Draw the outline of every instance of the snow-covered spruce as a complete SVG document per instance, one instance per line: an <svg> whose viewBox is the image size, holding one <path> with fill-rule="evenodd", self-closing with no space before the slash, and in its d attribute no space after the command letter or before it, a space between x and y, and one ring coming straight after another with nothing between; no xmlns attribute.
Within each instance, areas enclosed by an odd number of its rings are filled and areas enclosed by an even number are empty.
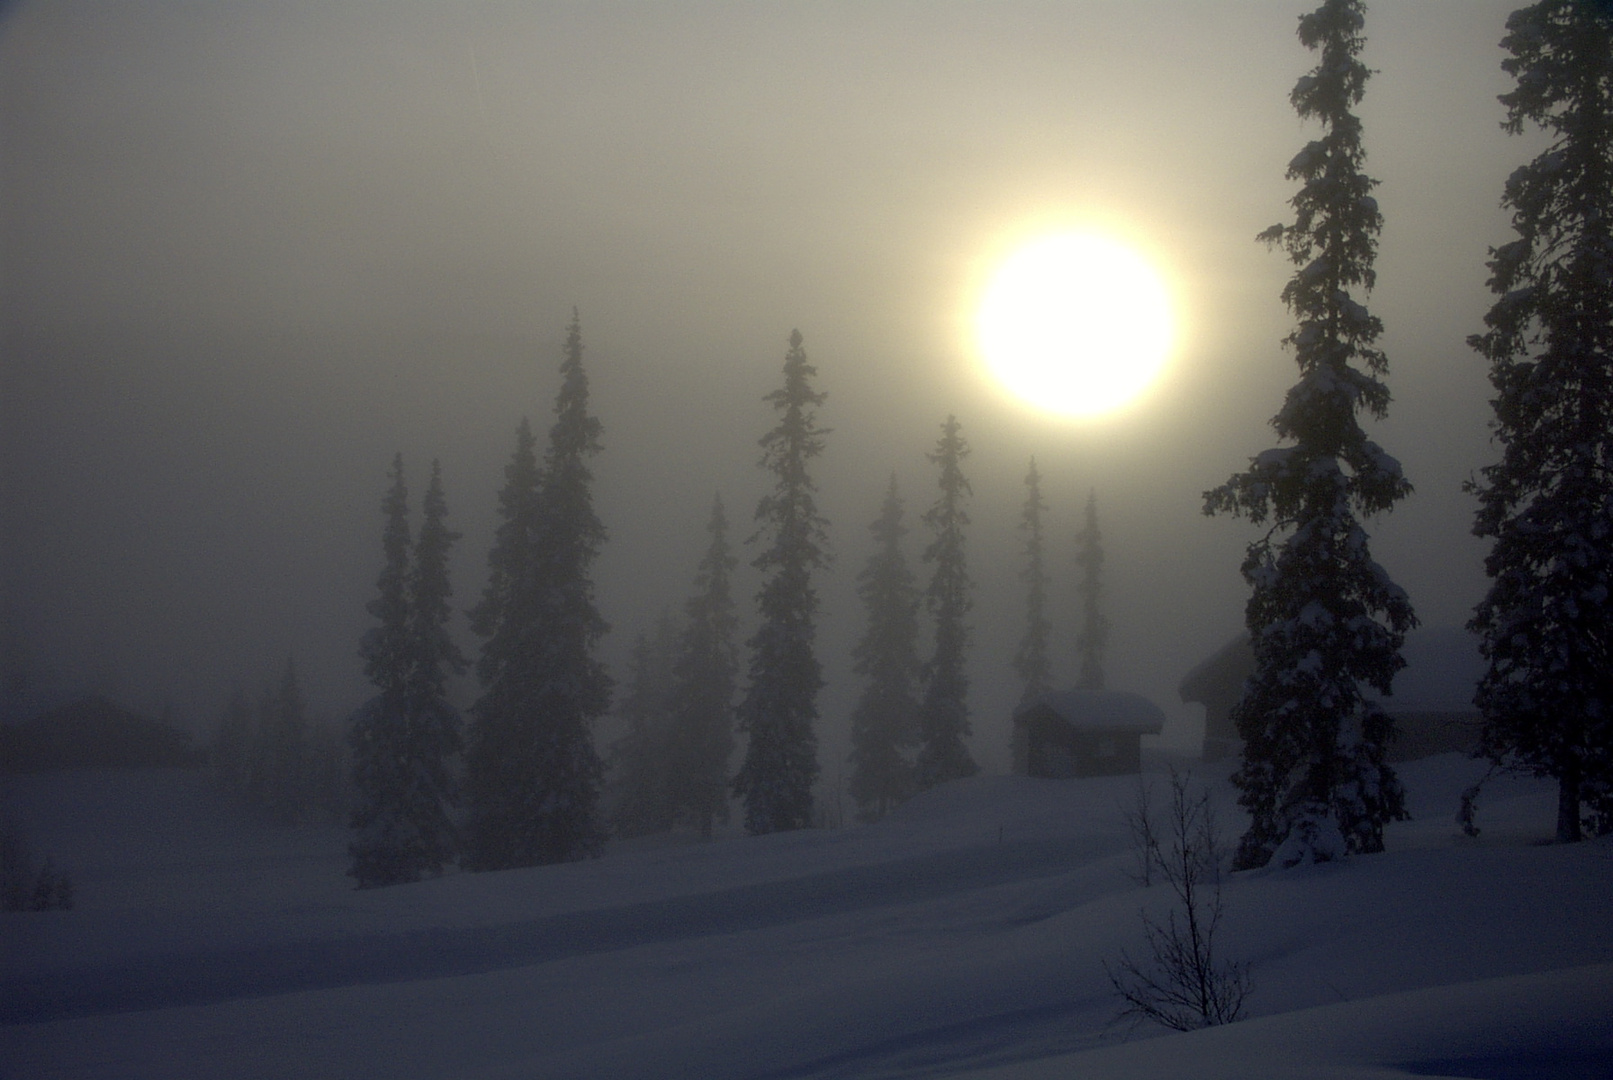
<svg viewBox="0 0 1613 1080"><path fill-rule="evenodd" d="M1497 764L1515 764L1559 781L1558 840L1578 840L1586 823L1596 832L1613 831L1613 626L1607 606L1613 582L1613 16L1603 4L1547 0L1513 12L1507 23L1505 71L1517 78L1517 88L1501 97L1512 134L1537 125L1553 139L1544 152L1512 174L1502 195L1518 239L1491 250L1489 287L1499 297L1486 316L1487 332L1469 341L1490 363L1501 461L1482 470L1475 534L1495 541L1485 565L1492 582L1472 621L1488 664L1476 700L1484 715L1483 749Z"/></svg>
<svg viewBox="0 0 1613 1080"><path fill-rule="evenodd" d="M596 609L590 571L606 533L593 508L589 459L600 451L601 422L588 412L588 381L583 368L580 326L575 311L567 333L549 448L540 472L530 429L523 419L500 499L501 521L489 559L490 579L482 601L471 613L473 629L486 638L476 669L485 689L474 707L466 755L467 820L463 864L469 870L491 870L571 860L599 854L605 836L597 812L603 766L593 744L590 724L608 708L611 683L593 650L608 627Z"/></svg>
<svg viewBox="0 0 1613 1080"><path fill-rule="evenodd" d="M947 416L936 450L927 457L939 467L940 498L923 516L935 535L923 558L934 567L924 600L934 620L934 649L925 670L925 686L919 713L920 748L916 759L917 785L922 791L951 780L974 775L979 770L964 741L971 733L967 704L968 682L966 659L970 633L966 619L972 604L972 582L967 569L965 528L970 521L963 505L971 490L960 464L970 451L956 416Z"/></svg>
<svg viewBox="0 0 1613 1080"><path fill-rule="evenodd" d="M824 450L826 431L817 425L815 409L827 396L811 387L816 370L808 363L799 331L792 331L784 367L784 386L764 398L780 412L778 424L760 440L763 449L762 466L777 477L773 491L760 499L755 515L759 528L752 540L766 538L766 546L751 564L767 575L756 600L763 623L750 640L749 682L738 710L738 726L749 736L744 761L733 783L733 791L745 801L745 829L754 835L807 827L812 820L812 787L817 775L816 698L824 680L814 647L817 597L810 580L813 572L828 563L826 520L818 513L809 463Z"/></svg>
<svg viewBox="0 0 1613 1080"><path fill-rule="evenodd" d="M859 820L876 821L912 794L915 786L914 767L907 755L918 742L918 691L923 673L918 654L918 609L922 600L902 547L904 508L893 472L879 516L869 527L876 547L858 578L858 590L866 615L866 631L853 651L854 672L866 681L852 716L849 790L857 804Z"/></svg>
<svg viewBox="0 0 1613 1080"><path fill-rule="evenodd" d="M1383 326L1351 292L1369 292L1375 283L1373 262L1382 219L1364 165L1360 122L1349 110L1361 100L1370 70L1361 62L1363 5L1359 0L1330 0L1299 20L1302 45L1321 52L1319 64L1296 84L1289 98L1302 119L1319 120L1324 132L1291 160L1286 174L1302 186L1290 201L1295 220L1264 230L1259 239L1283 249L1298 268L1281 295L1299 325L1287 337L1301 373L1271 425L1288 444L1256 455L1249 468L1205 495L1205 513L1229 512L1270 527L1248 550L1241 571L1253 590L1246 611L1256 668L1233 715L1244 743L1242 768L1233 777L1252 822L1235 855L1238 868L1328 860L1346 852L1381 851L1384 823L1405 816L1402 787L1384 758L1393 723L1364 689L1387 693L1400 667L1403 634L1416 623L1409 599L1371 557L1361 517L1388 510L1411 491L1398 463L1367 438L1357 419L1361 410L1382 419L1389 403L1386 356L1375 345Z"/></svg>

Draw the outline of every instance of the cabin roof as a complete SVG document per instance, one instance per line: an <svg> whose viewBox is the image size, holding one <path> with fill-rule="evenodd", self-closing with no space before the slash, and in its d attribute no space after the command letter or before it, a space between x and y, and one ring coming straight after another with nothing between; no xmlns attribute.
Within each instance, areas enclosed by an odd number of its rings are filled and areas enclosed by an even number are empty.
<svg viewBox="0 0 1613 1080"><path fill-rule="evenodd" d="M1179 696L1184 703L1208 703L1213 699L1230 698L1234 700L1241 695L1244 681L1253 670L1254 664L1253 652L1247 633L1238 633L1185 675L1179 685Z"/></svg>
<svg viewBox="0 0 1613 1080"><path fill-rule="evenodd" d="M1051 715L1078 730L1094 732L1152 734L1159 734L1165 722L1164 713L1158 706L1139 694L1122 691L1065 690L1050 692L1015 714L1014 721L1022 724L1040 715Z"/></svg>

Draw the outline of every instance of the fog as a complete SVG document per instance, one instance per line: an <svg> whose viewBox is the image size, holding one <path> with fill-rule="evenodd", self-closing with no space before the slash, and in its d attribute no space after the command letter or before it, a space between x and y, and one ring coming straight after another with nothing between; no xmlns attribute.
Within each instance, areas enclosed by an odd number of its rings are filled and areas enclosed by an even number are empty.
<svg viewBox="0 0 1613 1080"><path fill-rule="evenodd" d="M853 588L887 475L897 473L913 525L936 491L926 454L952 412L972 445L973 747L987 770L1004 770L1022 606L1017 518L1032 454L1045 477L1058 678L1074 676L1074 536L1087 491L1096 491L1105 541L1110 685L1145 692L1168 711L1167 743L1193 744L1199 715L1175 696L1181 676L1242 626L1244 522L1202 517L1201 496L1274 440L1267 423L1295 375L1279 293L1291 267L1252 238L1287 213L1286 162L1316 131L1293 116L1286 92L1312 62L1293 34L1301 5L1262 2L661 4L173 3L113 6L68 1L0 7L0 630L4 636L4 717L19 718L93 689L208 731L233 685L255 690L292 654L315 712L339 718L368 695L356 651L381 558L379 506L392 453L403 453L416 507L433 457L441 460L456 545L453 581L461 608L480 595L502 473L522 417L547 430L566 320L580 311L594 410L605 426L594 496L610 537L594 573L616 675L635 636L689 592L712 494L720 491L741 534L769 478L756 466L790 331L802 330L832 433L816 474L836 562L820 582L824 780L836 779L855 685L848 656L863 619ZM1405 465L1417 494L1370 528L1376 553L1430 626L1463 623L1485 584L1463 481L1491 459L1485 367L1463 340L1482 327L1486 246L1506 239L1502 181L1534 145L1501 132L1499 41L1509 2L1381 3L1369 14L1364 135L1385 221L1372 310L1383 318L1394 404L1373 435ZM1184 332L1163 382L1129 408L1099 420L1071 421L1007 397L972 350L968 311L986 268L1014 241L1053 226L1096 222L1156 259L1178 302ZM751 627L757 575L745 566L737 583Z"/></svg>

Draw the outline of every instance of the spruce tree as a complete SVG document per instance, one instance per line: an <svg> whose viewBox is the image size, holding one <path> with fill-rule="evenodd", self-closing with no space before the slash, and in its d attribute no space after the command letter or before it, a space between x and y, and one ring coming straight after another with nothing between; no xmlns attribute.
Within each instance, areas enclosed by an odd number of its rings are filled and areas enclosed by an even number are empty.
<svg viewBox="0 0 1613 1080"><path fill-rule="evenodd" d="M858 578L858 592L866 613L866 631L853 651L854 671L866 681L852 716L849 790L858 806L858 818L866 822L877 820L912 794L917 783L908 754L918 741L918 692L923 675L918 650L918 613L921 597L902 547L904 507L892 474L879 517L869 526L876 547Z"/></svg>
<svg viewBox="0 0 1613 1080"><path fill-rule="evenodd" d="M445 696L447 677L464 671L465 661L448 633L450 586L446 559L457 534L448 529L439 463L434 462L420 534L409 557L406 493L401 455L393 463L393 484L384 500L383 568L378 581L378 596L367 608L381 622L367 634L361 647L368 677L379 693L356 711L348 728L355 802L348 821L356 836L348 848L353 861L349 871L360 889L416 881L424 874L440 874L453 857L457 842L448 809L457 799L448 759L459 749L459 717Z"/></svg>
<svg viewBox="0 0 1613 1080"><path fill-rule="evenodd" d="M431 477L423 503L423 521L416 541L410 584L410 650L408 676L405 689L409 732L409 756L414 772L411 812L421 870L436 875L455 857L459 840L447 810L458 803L458 787L449 763L462 747L461 718L448 699L448 678L464 674L469 664L449 633L452 591L448 563L453 544L461 535L446 526L447 506L442 486L440 462L433 460Z"/></svg>
<svg viewBox="0 0 1613 1080"><path fill-rule="evenodd" d="M963 505L971 490L960 464L970 452L955 416L949 416L942 426L942 435L928 460L939 466L940 497L922 517L935 536L924 552L924 560L934 568L924 597L934 623L933 653L925 669L925 685L919 715L920 746L916 761L916 782L921 791L947 781L973 775L979 770L964 741L971 732L967 706L968 680L966 664L970 630L965 620L972 605L972 583L967 568L964 530L970 521Z"/></svg>
<svg viewBox="0 0 1613 1080"><path fill-rule="evenodd" d="M379 622L365 633L360 649L366 676L378 693L356 711L351 721L349 741L353 757L353 783L357 799L348 824L356 834L348 849L353 861L348 873L363 888L416 880L405 806L411 779L407 731L407 705L410 658L409 550L410 542L406 486L401 453L395 455L390 473L391 483L383 500L383 565L377 581L377 595L366 608Z"/></svg>
<svg viewBox="0 0 1613 1080"><path fill-rule="evenodd" d="M607 626L595 607L590 570L606 534L592 507L590 458L600 451L600 421L588 412L588 381L583 368L580 326L575 311L567 335L549 447L540 472L530 429L523 420L500 500L501 521L489 559L490 579L482 600L471 613L473 629L486 638L477 667L484 691L475 706L466 755L468 812L463 863L470 870L492 870L570 860L598 854L604 840L597 807L603 767L592 741L591 723L608 708L611 681L593 651Z"/></svg>
<svg viewBox="0 0 1613 1080"><path fill-rule="evenodd" d="M1252 821L1235 855L1238 868L1327 860L1351 852L1379 852L1385 823L1405 816L1402 787L1385 760L1393 723L1366 689L1389 694L1405 632L1416 623L1408 598L1371 557L1361 517L1385 512L1411 491L1398 463L1366 436L1357 417L1361 410L1381 419L1388 409L1387 358L1375 345L1383 326L1351 293L1371 291L1380 212L1365 174L1360 122L1349 110L1361 100L1369 71L1361 62L1363 6L1360 0L1329 0L1300 20L1299 37L1305 47L1322 53L1317 67L1298 81L1289 97L1301 118L1320 121L1324 133L1291 160L1286 174L1301 185L1291 202L1295 221L1263 231L1259 239L1283 249L1298 269L1281 294L1299 324L1283 341L1294 350L1301 376L1271 424L1286 444L1253 457L1249 469L1206 494L1205 513L1231 512L1269 530L1249 546L1241 571L1253 590L1245 613L1256 665L1233 715L1244 744L1243 761L1233 780Z"/></svg>
<svg viewBox="0 0 1613 1080"><path fill-rule="evenodd" d="M1026 588L1026 624L1024 633L1014 658L1014 668L1023 685L1019 705L1020 709L1032 705L1051 689L1048 639L1051 628L1046 613L1048 578L1044 562L1043 515L1048 509L1041 495L1039 472L1033 457L1025 480L1026 496L1019 528L1025 534L1024 563L1020 576Z"/></svg>
<svg viewBox="0 0 1613 1080"><path fill-rule="evenodd" d="M824 450L826 430L817 425L815 410L827 396L811 387L817 369L808 363L799 331L792 331L784 367L784 385L764 398L779 412L778 424L760 440L763 451L761 465L776 477L774 489L760 500L755 515L759 527L752 540L765 539L767 545L751 564L767 575L756 600L762 623L750 642L749 682L737 713L739 729L748 734L746 753L732 789L745 803L745 827L753 835L808 827L812 816L812 788L818 772L816 753L816 698L823 681L814 647L817 598L810 576L828 562L826 520L818 511L808 464Z"/></svg>
<svg viewBox="0 0 1613 1080"><path fill-rule="evenodd" d="M731 574L737 563L727 538L728 524L720 496L713 503L708 529L711 539L694 579L694 592L685 605L685 626L673 674L670 759L672 799L676 819L695 827L703 838L711 837L714 825L728 821L728 763L734 748L733 718L738 669L736 645L737 619L731 587Z"/></svg>
<svg viewBox="0 0 1613 1080"><path fill-rule="evenodd" d="M619 838L630 838L669 831L675 822L671 753L672 737L672 682L678 631L669 613L662 613L654 634L639 633L630 657L628 679L616 712L626 729L622 737L611 746L608 761L613 799L609 814L612 833Z"/></svg>
<svg viewBox="0 0 1613 1080"><path fill-rule="evenodd" d="M1595 832L1613 831L1613 631L1607 605L1613 582L1613 81L1613 17L1606 5L1583 0L1545 0L1513 12L1506 25L1504 70L1517 79L1516 89L1502 96L1508 133L1538 126L1552 140L1543 152L1508 178L1501 204L1511 210L1516 239L1491 251L1489 286L1499 297L1486 317L1487 332L1469 341L1491 364L1496 439L1503 453L1471 488L1481 500L1473 532L1494 542L1485 566L1492 582L1470 625L1480 636L1487 667L1475 698L1484 715L1483 750L1495 763L1515 765L1558 781L1557 840L1578 841L1587 822Z"/></svg>
<svg viewBox="0 0 1613 1080"><path fill-rule="evenodd" d="M1110 624L1103 612L1101 597L1101 574L1104 558L1101 533L1099 529L1095 493L1089 492L1083 529L1078 533L1076 562L1080 572L1078 590L1082 607L1082 620L1076 643L1078 660L1078 688L1088 690L1103 690L1105 686L1104 660Z"/></svg>

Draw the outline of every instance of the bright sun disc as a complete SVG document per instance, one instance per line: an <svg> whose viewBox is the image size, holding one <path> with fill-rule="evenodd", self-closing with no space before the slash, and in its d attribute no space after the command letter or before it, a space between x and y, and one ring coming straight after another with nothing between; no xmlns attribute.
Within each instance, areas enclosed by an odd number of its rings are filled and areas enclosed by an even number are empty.
<svg viewBox="0 0 1613 1080"><path fill-rule="evenodd" d="M995 374L1010 390L1040 407L1074 416L1095 416L1122 406L1148 387L1160 373L1171 347L1173 332L1169 294L1157 272L1129 247L1086 232L1045 236L1018 249L999 267L987 287L976 315L978 346Z"/></svg>

